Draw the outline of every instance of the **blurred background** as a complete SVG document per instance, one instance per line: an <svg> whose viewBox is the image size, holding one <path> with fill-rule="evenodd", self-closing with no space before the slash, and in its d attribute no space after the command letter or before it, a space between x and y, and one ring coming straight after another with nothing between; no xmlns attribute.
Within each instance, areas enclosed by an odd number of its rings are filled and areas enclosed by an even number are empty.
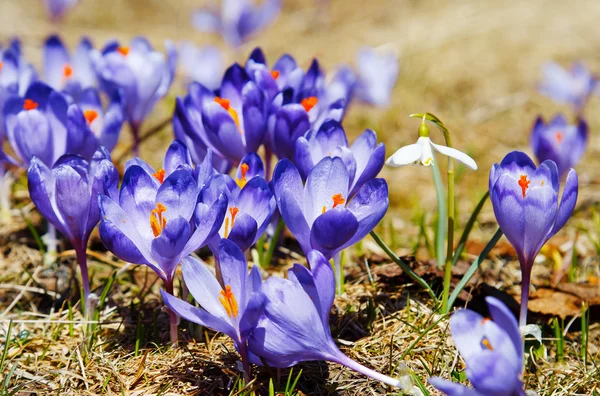
<svg viewBox="0 0 600 396"><path fill-rule="evenodd" d="M454 145L474 157L480 168L475 172L458 166L458 212L467 213L486 190L489 168L510 150L519 149L531 153L528 142L531 128L537 114L549 119L558 111L564 111L569 119L575 117L569 107L557 105L536 91L543 62L553 60L566 67L575 61L583 61L593 72L600 71L600 2L583 0L570 2L541 0L519 1L439 1L373 0L366 2L354 0L311 1L283 0L283 11L275 21L235 50L225 44L219 35L197 31L191 24L193 11L210 3L198 0L81 0L58 21L49 21L42 0L0 0L0 38L4 42L15 35L22 39L25 56L37 66L41 66L42 42L49 34L58 33L70 48L74 48L83 34L89 36L98 49L110 38L126 41L138 35L146 36L156 48L162 49L164 40L189 41L201 46L211 44L222 50L226 66L235 61L243 63L254 46L261 46L271 64L283 53L292 54L305 69L316 56L326 71L331 71L341 64L354 64L357 50L364 46L385 46L397 52L400 63L400 74L389 106L385 108L368 107L354 102L346 115L344 126L351 140L368 127L374 129L386 144L388 157L398 148L416 141L419 121L407 118L410 113L430 111L441 118L453 134ZM393 209L407 218L417 207L426 210L435 208L435 197L430 169L421 167L406 167L398 169L384 168L383 175L389 182ZM581 197L590 196L588 186L598 183L599 140L596 134L599 118L595 110L600 104L595 96L588 106L586 116L590 124L590 142L585 156L578 169L582 183ZM168 127L162 135L145 142L140 155L151 162L159 162L173 131ZM145 125L149 127L168 117L172 109L174 96L185 94L185 84L181 78ZM433 131L432 140L443 143L442 136ZM130 134L122 133L121 140L126 141ZM440 161L443 173L446 160Z"/></svg>

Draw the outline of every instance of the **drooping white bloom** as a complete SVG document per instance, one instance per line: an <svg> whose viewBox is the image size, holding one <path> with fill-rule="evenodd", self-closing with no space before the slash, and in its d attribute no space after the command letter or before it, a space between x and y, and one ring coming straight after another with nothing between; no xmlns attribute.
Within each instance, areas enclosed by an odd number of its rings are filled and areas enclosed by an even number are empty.
<svg viewBox="0 0 600 396"><path fill-rule="evenodd" d="M402 147L386 160L386 165L397 167L410 164L415 164L420 163L425 166L430 166L434 162L433 150L450 157L454 158L473 170L477 170L477 165L473 159L466 154L456 149L441 145L434 144L427 136L420 136L415 144Z"/></svg>

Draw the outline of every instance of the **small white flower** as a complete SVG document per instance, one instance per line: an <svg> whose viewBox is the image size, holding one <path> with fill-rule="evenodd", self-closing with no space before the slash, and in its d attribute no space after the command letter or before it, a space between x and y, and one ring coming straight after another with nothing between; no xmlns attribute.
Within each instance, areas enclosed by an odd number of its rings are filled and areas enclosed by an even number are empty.
<svg viewBox="0 0 600 396"><path fill-rule="evenodd" d="M434 144L427 136L420 136L415 144L405 146L396 151L392 156L387 159L386 165L394 167L397 167L413 163L414 164L420 163L425 166L430 166L434 162L433 150L450 157L454 158L473 170L477 170L477 165L473 159L466 154L456 149L441 145Z"/></svg>

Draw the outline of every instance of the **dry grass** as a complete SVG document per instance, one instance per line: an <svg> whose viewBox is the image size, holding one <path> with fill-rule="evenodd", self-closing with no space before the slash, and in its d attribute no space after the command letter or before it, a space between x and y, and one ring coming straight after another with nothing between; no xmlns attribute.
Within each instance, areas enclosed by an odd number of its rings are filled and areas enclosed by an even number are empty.
<svg viewBox="0 0 600 396"><path fill-rule="evenodd" d="M359 46L387 44L396 49L401 56L401 74L390 108L379 110L356 105L350 111L344 124L349 135L356 136L367 126L376 130L391 150L415 140L417 124L406 117L411 112L430 111L440 116L455 134L455 144L473 155L482 170L476 172L458 171L459 224L463 224L487 185L487 169L510 149L527 149L529 128L538 112L548 117L561 108L535 93L534 87L541 63L551 58L567 64L579 58L600 72L598 19L600 4L592 0L569 2L533 0L529 1L379 1L335 0L326 12L319 11L315 2L288 0L285 12L273 27L236 52L226 52L229 61L241 61L253 46L261 45L271 61L284 51L293 54L304 66L316 55L329 71L341 62L351 62ZM68 307L78 300L72 252L63 251L56 265L44 266L36 243L23 218L27 218L38 231L43 227L21 184L16 186L15 199L22 210L15 213L14 221L0 229L0 340L2 346L11 320L11 334L20 340L9 348L3 375L12 370L8 390L25 394L229 394L239 374L232 345L225 337L186 325L181 327L182 347L167 348L167 320L159 301L159 282L142 266L129 267L103 250L96 240L91 246L92 285L100 291L111 274L119 272L100 319L93 348L85 341L80 306ZM436 316L424 294L407 283L407 279L382 262L377 248L366 244L375 282L370 282L361 259L354 257L348 265L347 294L337 299L331 327L345 353L364 364L389 374L402 359L422 382L434 374L448 378L465 367L448 337L448 319ZM192 31L188 17L197 1L108 0L100 2L84 0L60 26L47 23L37 0L3 0L0 4L0 37L21 36L28 58L40 65L42 38L56 30L73 46L82 34L90 35L98 45L110 38L126 40L137 34L147 35L157 45L166 38L217 44L219 39ZM588 365L579 360L580 333L571 329L566 338L566 362L557 364L554 339L545 339L543 349L529 356L525 383L541 395L591 394L600 392L600 328L596 309L591 326ZM579 168L583 209L563 233L558 252L564 257L577 226L580 264L577 280L586 281L599 276L597 253L592 241L600 236L589 216L598 199L595 193L600 174L596 170L600 149L595 131L600 125L595 97L587 110L593 136L584 160ZM398 252L410 255L419 230L414 215L435 209L435 196L429 173L423 168L383 170L390 187ZM332 364L312 363L298 366L303 370L298 389L306 394L385 394L389 389ZM518 295L518 268L509 253L496 252L483 266L477 281ZM486 207L472 236L475 245L487 242L496 226L490 208ZM171 132L166 130L161 137L147 141L141 157L158 164ZM275 372L260 369L255 385L264 394L271 377L285 385L289 371ZM535 268L540 285L548 284L555 257L549 252ZM169 115L169 105L160 106L146 126L154 125ZM289 258L267 272L281 275L290 262ZM430 253L420 248L416 257L428 261ZM475 288L475 304L488 288ZM183 86L176 82L172 94L183 94ZM471 260L482 248L466 249ZM548 315L535 317L541 324L547 323ZM428 278L437 285L434 274Z"/></svg>

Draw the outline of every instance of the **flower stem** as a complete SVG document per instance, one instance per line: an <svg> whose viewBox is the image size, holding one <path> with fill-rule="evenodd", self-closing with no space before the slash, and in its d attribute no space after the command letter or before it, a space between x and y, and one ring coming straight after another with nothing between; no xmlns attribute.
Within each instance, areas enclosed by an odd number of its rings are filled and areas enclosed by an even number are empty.
<svg viewBox="0 0 600 396"><path fill-rule="evenodd" d="M343 284L344 276L342 264L342 252L337 252L333 257L335 269L336 285L336 294L340 296L343 292Z"/></svg>
<svg viewBox="0 0 600 396"><path fill-rule="evenodd" d="M52 264L56 261L57 255L57 247L58 243L56 233L56 228L50 223L48 223L47 233L42 236L42 240L46 246L46 251L44 255L44 264L48 265Z"/></svg>
<svg viewBox="0 0 600 396"><path fill-rule="evenodd" d="M449 310L448 302L452 272L453 248L454 227L455 203L454 180L454 161L452 157L448 157L448 173L447 210L447 251L444 272L444 280L442 302L442 312L446 314ZM443 130L447 147L452 148L452 145L449 131L444 128Z"/></svg>
<svg viewBox="0 0 600 396"><path fill-rule="evenodd" d="M265 180L270 183L272 176L272 153L270 149L266 148L265 149Z"/></svg>
<svg viewBox="0 0 600 396"><path fill-rule="evenodd" d="M531 265L529 268L524 271L522 270L521 300L520 314L519 325L521 327L526 326L527 322L528 307L529 293L531 273ZM525 266L520 266L523 268Z"/></svg>
<svg viewBox="0 0 600 396"><path fill-rule="evenodd" d="M243 343L239 343L239 352L241 357L244 373L244 377L246 384L248 384L251 378L251 368L248 355L248 348L246 342L241 342Z"/></svg>
<svg viewBox="0 0 600 396"><path fill-rule="evenodd" d="M173 346L177 345L178 341L178 318L177 314L173 311L167 308L168 310L170 322L170 341ZM166 292L174 296L173 289L173 279L167 279L165 282L165 286Z"/></svg>
<svg viewBox="0 0 600 396"><path fill-rule="evenodd" d="M132 133L133 140L132 151L134 157L138 156L139 155L140 135L140 123L132 123L134 122L130 123L130 129Z"/></svg>
<svg viewBox="0 0 600 396"><path fill-rule="evenodd" d="M88 300L90 293L90 287L88 271L87 262L87 258L85 245L75 249L76 255L77 260L81 274L84 300L84 305L87 315L88 305Z"/></svg>
<svg viewBox="0 0 600 396"><path fill-rule="evenodd" d="M366 367L344 355L342 352L339 352L338 356L333 356L330 360L345 366L353 370L379 381L391 386L399 388L403 388L403 383L399 380L388 376Z"/></svg>
<svg viewBox="0 0 600 396"><path fill-rule="evenodd" d="M437 221L437 227L435 236L437 268L442 270L444 261L444 246L446 239L446 225L447 211L445 197L446 192L444 187L438 164L435 160L432 166L433 181L436 189L437 211L438 216Z"/></svg>

